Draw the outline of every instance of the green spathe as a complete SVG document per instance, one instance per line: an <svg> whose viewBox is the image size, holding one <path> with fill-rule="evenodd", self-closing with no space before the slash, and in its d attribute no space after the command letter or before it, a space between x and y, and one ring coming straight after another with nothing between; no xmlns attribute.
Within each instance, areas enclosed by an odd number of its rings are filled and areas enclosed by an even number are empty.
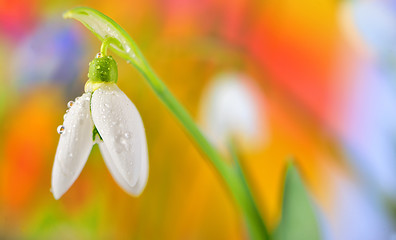
<svg viewBox="0 0 396 240"><path fill-rule="evenodd" d="M117 81L118 75L117 64L114 59L110 56L102 56L104 57L99 57L90 62L89 71L88 76L91 82L96 83L100 83L104 82L109 83L116 83Z"/></svg>

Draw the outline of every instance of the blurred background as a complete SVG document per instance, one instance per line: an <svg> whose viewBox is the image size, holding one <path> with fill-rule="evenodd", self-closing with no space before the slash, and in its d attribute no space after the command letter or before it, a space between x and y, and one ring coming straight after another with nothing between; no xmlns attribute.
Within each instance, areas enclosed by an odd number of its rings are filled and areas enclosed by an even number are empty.
<svg viewBox="0 0 396 240"><path fill-rule="evenodd" d="M97 146L93 150L80 176L68 192L57 202L50 192L51 171L59 136L55 128L62 124L67 102L82 94L88 71L88 64L100 49L100 41L77 21L62 19L62 12L76 6L90 6L111 17L132 36L157 73L198 122L212 141L224 142L228 135L235 136L245 171L261 212L271 229L275 228L280 218L283 179L287 160L293 156L312 198L320 223L323 239L396 239L396 107L396 5L395 1L275 0L256 1L232 0L204 0L90 1L0 0L0 239L247 239L247 232L236 206L213 170L191 143L179 124L156 97L140 74L123 60L115 56L119 69L119 86L138 107L145 126L149 150L150 172L147 187L139 198L130 197L117 186L105 166Z"/></svg>

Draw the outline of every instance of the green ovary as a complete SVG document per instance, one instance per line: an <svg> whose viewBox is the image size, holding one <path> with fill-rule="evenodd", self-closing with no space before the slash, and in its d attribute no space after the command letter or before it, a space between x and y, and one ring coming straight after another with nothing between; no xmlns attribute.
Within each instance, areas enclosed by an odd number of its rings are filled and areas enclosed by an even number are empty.
<svg viewBox="0 0 396 240"><path fill-rule="evenodd" d="M91 82L96 83L116 83L117 81L118 75L117 64L114 59L110 56L102 56L104 57L100 57L96 58L90 62L89 71L88 76Z"/></svg>

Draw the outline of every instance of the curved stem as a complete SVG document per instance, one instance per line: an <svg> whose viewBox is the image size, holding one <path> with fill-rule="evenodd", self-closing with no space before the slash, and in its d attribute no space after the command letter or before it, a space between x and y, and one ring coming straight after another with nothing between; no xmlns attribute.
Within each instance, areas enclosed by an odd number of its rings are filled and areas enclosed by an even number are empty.
<svg viewBox="0 0 396 240"><path fill-rule="evenodd" d="M102 56L107 56L107 50L110 44L112 43L116 43L117 40L111 37L108 37L103 40L100 50L100 54L101 52Z"/></svg>
<svg viewBox="0 0 396 240"><path fill-rule="evenodd" d="M223 182L235 200L238 206L242 212L247 223L250 236L253 239L270 239L269 233L254 201L251 193L248 187L245 186L246 182L240 174L240 173L227 164L219 153L202 133L195 123L193 119L171 93L164 84L154 72L143 57L144 69L138 68L157 95L180 122L197 146L208 159L210 164L215 168L223 180Z"/></svg>

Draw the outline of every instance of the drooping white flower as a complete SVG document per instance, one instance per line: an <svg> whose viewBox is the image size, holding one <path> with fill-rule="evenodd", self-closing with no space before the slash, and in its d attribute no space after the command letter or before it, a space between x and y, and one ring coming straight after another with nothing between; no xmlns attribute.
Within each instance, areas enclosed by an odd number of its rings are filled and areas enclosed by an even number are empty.
<svg viewBox="0 0 396 240"><path fill-rule="evenodd" d="M264 143L267 136L264 100L257 87L247 76L237 73L224 73L215 77L209 84L203 94L201 101L200 112L201 124L204 131L208 137L214 144L220 148L224 148L228 141L236 141L244 147L252 149Z"/></svg>
<svg viewBox="0 0 396 240"><path fill-rule="evenodd" d="M93 145L97 142L105 162L111 174L120 187L133 196L138 196L143 190L148 180L148 158L147 145L144 127L138 111L134 105L124 93L116 85L117 76L115 60L108 56L95 59L90 65L89 80L86 85L86 92L74 102L68 102L69 111L65 114L63 125L58 127L58 131L61 135L56 153L52 174L52 191L55 199L59 199L71 186L79 176L87 160Z"/></svg>

